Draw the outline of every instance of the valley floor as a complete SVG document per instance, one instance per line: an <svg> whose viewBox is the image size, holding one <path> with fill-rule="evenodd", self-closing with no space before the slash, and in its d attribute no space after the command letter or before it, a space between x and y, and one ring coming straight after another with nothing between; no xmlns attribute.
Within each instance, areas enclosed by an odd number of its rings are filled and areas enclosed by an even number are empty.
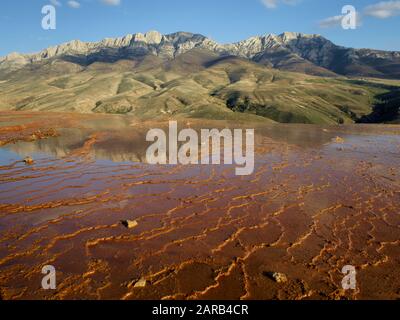
<svg viewBox="0 0 400 320"><path fill-rule="evenodd" d="M156 123L143 123L124 116L58 114L5 112L0 114L0 196L0 299L400 299L400 127L385 125L357 125L337 126L285 125L257 122L254 126L256 134L256 169L254 175L237 177L232 166L151 166L144 162L146 129L162 126ZM342 267L353 265L357 271L357 290L342 290ZM53 265L57 272L57 290L43 290L41 286L44 265ZM179 125L203 128L232 126L248 128L253 124L187 120ZM33 159L32 165L21 162L27 155ZM127 228L120 221L132 221L132 228ZM274 273L281 274L285 281L277 281Z"/></svg>

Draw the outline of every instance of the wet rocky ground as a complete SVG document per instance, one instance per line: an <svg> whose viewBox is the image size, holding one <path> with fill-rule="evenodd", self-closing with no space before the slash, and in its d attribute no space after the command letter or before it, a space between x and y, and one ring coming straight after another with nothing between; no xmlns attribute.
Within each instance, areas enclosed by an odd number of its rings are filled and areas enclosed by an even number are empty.
<svg viewBox="0 0 400 320"><path fill-rule="evenodd" d="M92 115L17 113L0 113L0 286L0 298L5 299L400 299L400 128L395 126L360 125L327 127L299 125L242 124L238 123L182 121L181 127L234 127L255 128L256 163L254 175L236 177L233 165L201 166L157 166L146 164L146 130L163 125L152 123L140 123L128 117ZM53 265L57 272L57 290L42 290L42 270L44 265ZM342 290L342 267L353 265L357 271L357 290Z"/></svg>

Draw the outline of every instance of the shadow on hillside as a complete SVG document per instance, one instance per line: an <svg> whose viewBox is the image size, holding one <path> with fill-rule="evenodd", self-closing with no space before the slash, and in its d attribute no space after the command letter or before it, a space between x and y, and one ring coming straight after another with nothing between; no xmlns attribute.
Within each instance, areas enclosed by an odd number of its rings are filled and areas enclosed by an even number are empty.
<svg viewBox="0 0 400 320"><path fill-rule="evenodd" d="M113 63L117 62L121 60L132 60L134 61L143 59L149 51L142 48L124 48L122 49L107 49L101 50L97 52L86 55L65 55L60 58L62 60L80 65L81 66L86 67L96 62L109 63Z"/></svg>
<svg viewBox="0 0 400 320"><path fill-rule="evenodd" d="M375 88L387 90L387 92L379 94L375 96L376 103L373 107L373 112L360 118L356 120L356 123L400 123L400 87L388 85L386 84L374 83L361 80L348 80L351 84L367 85Z"/></svg>

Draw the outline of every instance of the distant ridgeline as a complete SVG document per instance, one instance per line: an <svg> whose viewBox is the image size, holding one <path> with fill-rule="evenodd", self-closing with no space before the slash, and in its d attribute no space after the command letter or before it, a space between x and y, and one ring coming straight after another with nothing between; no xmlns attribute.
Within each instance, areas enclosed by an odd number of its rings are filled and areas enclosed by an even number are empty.
<svg viewBox="0 0 400 320"><path fill-rule="evenodd" d="M400 53L365 49L355 49L338 46L321 36L287 32L280 35L269 34L255 37L236 43L222 45L202 35L183 32L166 35L153 31L145 34L134 34L118 38L89 43L74 41L46 49L36 54L26 55L14 53L0 59L0 110L21 110L113 113L134 114L145 119L182 117L243 120L252 119L268 119L272 122L284 122L329 124L363 122L398 122L398 101L400 80Z"/></svg>

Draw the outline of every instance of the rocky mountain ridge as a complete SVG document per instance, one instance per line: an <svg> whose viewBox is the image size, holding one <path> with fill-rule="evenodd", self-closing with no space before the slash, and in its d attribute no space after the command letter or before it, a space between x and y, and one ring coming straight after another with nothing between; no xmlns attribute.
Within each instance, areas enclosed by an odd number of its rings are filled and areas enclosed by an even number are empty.
<svg viewBox="0 0 400 320"><path fill-rule="evenodd" d="M220 44L202 35L184 32L163 35L155 30L144 34L140 33L131 34L118 38L107 38L99 42L84 42L76 40L46 49L38 53L32 54L26 54L12 53L0 59L0 70L15 70L33 63L70 56L89 57L88 64L108 56L117 59L129 59L140 56L153 55L165 60L172 60L193 49L204 49L223 56L236 56L279 69L324 76L344 75L355 76L369 76L387 78L400 78L400 52L347 48L336 45L322 36L290 32L286 32L279 35L269 34L254 37L231 44Z"/></svg>

